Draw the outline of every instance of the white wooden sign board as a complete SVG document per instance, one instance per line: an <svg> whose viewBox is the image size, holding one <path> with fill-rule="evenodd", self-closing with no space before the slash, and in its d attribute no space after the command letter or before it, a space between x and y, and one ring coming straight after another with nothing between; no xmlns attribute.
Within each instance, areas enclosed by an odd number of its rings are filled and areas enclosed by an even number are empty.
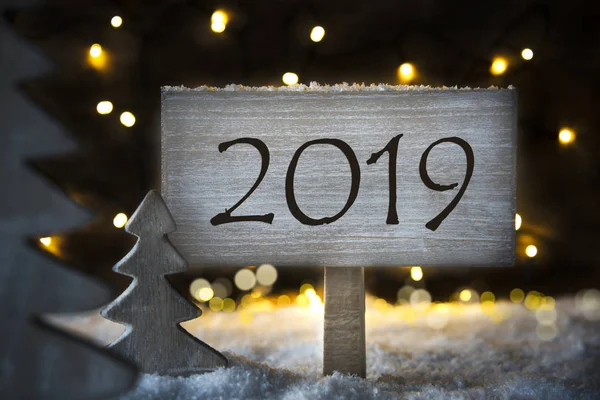
<svg viewBox="0 0 600 400"><path fill-rule="evenodd" d="M162 193L179 229L169 237L192 266L212 267L257 265L350 267L416 265L512 265L515 257L516 155L516 90L464 90L366 90L350 91L328 90L301 91L279 90L192 90L165 87L162 93ZM250 216L251 221L236 221Z"/></svg>

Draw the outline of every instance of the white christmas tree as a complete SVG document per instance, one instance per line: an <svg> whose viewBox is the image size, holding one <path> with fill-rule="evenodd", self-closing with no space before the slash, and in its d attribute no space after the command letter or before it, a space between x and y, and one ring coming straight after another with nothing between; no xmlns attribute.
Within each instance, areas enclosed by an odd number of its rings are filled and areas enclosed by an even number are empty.
<svg viewBox="0 0 600 400"><path fill-rule="evenodd" d="M27 160L59 154L74 149L73 145L66 139L60 126L50 119L25 97L18 86L25 80L37 77L46 69L46 63L23 39L15 35L5 17L6 0L0 0L0 176L2 184L0 205L0 399L93 399L111 396L128 389L135 381L137 374L133 367L102 349L55 329L42 314L73 312L94 309L108 301L111 291L88 277L65 268L43 251L26 243L33 238L77 227L88 219L89 215L27 166ZM14 5L22 6L24 2L14 0Z"/></svg>
<svg viewBox="0 0 600 400"><path fill-rule="evenodd" d="M126 225L126 231L138 237L138 241L129 254L114 267L115 271L134 278L130 287L117 299L102 311L102 315L111 320L125 324L127 328L123 336L111 345L110 349L135 363L143 372L164 375L187 375L210 371L227 365L227 359L218 352L185 331L178 323L201 316L201 311L189 301L178 294L166 279L166 275L184 272L188 269L188 264L170 242L166 235L176 230L175 223L160 194L156 191L150 191Z"/></svg>

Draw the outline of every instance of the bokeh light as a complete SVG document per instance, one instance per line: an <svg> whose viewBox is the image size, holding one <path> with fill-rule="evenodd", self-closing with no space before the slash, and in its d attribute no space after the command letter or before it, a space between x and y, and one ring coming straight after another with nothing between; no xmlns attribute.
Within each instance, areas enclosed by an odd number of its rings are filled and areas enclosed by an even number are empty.
<svg viewBox="0 0 600 400"><path fill-rule="evenodd" d="M89 54L90 56L94 58L99 58L102 54L103 50L101 45L99 44L94 44L90 47Z"/></svg>
<svg viewBox="0 0 600 400"><path fill-rule="evenodd" d="M525 60L528 61L532 59L534 55L533 51L532 50L528 48L524 48L521 53L521 57Z"/></svg>
<svg viewBox="0 0 600 400"><path fill-rule="evenodd" d="M117 228L123 228L126 224L128 220L128 216L124 213L117 213L113 219L113 225Z"/></svg>
<svg viewBox="0 0 600 400"><path fill-rule="evenodd" d="M277 279L278 275L276 268L272 265L268 264L264 264L259 266L256 272L256 279L260 285L269 286L273 285Z"/></svg>
<svg viewBox="0 0 600 400"><path fill-rule="evenodd" d="M135 124L136 120L135 116L131 113L131 112L127 111L121 114L120 118L120 122L126 127L131 127Z"/></svg>
<svg viewBox="0 0 600 400"><path fill-rule="evenodd" d="M226 298L223 300L223 304L222 311L227 312L231 312L235 311L235 309L236 305L234 300L230 298Z"/></svg>
<svg viewBox="0 0 600 400"><path fill-rule="evenodd" d="M213 289L210 287L201 287L197 292L197 299L200 301L204 302L208 301L213 298L214 294Z"/></svg>
<svg viewBox="0 0 600 400"><path fill-rule="evenodd" d="M113 106L112 102L106 100L104 101L100 101L97 105L96 109L99 115L106 115L110 114L113 110Z"/></svg>
<svg viewBox="0 0 600 400"><path fill-rule="evenodd" d="M517 230L517 231L521 228L522 222L522 217L517 213L515 216L515 230Z"/></svg>
<svg viewBox="0 0 600 400"><path fill-rule="evenodd" d="M410 63L404 63L399 66L398 71L398 77L401 83L408 83L412 81L415 77L415 70L414 66Z"/></svg>
<svg viewBox="0 0 600 400"><path fill-rule="evenodd" d="M562 128L559 132L558 139L559 137L559 142L564 145L567 145L573 143L575 139L575 133L572 129L568 128Z"/></svg>
<svg viewBox="0 0 600 400"><path fill-rule="evenodd" d="M216 33L220 33L224 32L229 21L229 15L223 10L216 10L211 17L211 30Z"/></svg>
<svg viewBox="0 0 600 400"><path fill-rule="evenodd" d="M505 73L508 67L508 63L506 59L501 57L495 57L493 61L490 68L490 71L492 75L501 75Z"/></svg>
<svg viewBox="0 0 600 400"><path fill-rule="evenodd" d="M524 300L525 296L524 291L518 288L513 288L515 289L512 289L509 296L511 301L514 303L520 303Z"/></svg>
<svg viewBox="0 0 600 400"><path fill-rule="evenodd" d="M469 289L464 289L460 292L459 297L459 299L464 302L468 302L472 299L473 295L472 291Z"/></svg>
<svg viewBox="0 0 600 400"><path fill-rule="evenodd" d="M420 281L423 277L423 272L421 267L417 266L413 267L412 267L410 271L411 279L415 281Z"/></svg>
<svg viewBox="0 0 600 400"><path fill-rule="evenodd" d="M289 85L294 85L298 83L299 79L298 75L292 72L287 72L282 76L282 80L284 84Z"/></svg>
<svg viewBox="0 0 600 400"><path fill-rule="evenodd" d="M525 255L526 253L527 257L531 258L535 257L538 253L538 250L536 246L534 245L528 245L525 250Z"/></svg>
<svg viewBox="0 0 600 400"><path fill-rule="evenodd" d="M209 304L209 308L214 312L219 312L219 311L223 310L223 301L221 297L215 296L210 299Z"/></svg>
<svg viewBox="0 0 600 400"><path fill-rule="evenodd" d="M316 26L312 28L310 35L310 39L314 42L319 42L324 38L325 34L325 29L320 26Z"/></svg>
<svg viewBox="0 0 600 400"><path fill-rule="evenodd" d="M197 278L190 284L189 291L192 297L193 297L197 300L200 301L199 292L201 289L206 288L210 288L210 283L205 279L201 278Z"/></svg>
<svg viewBox="0 0 600 400"><path fill-rule="evenodd" d="M249 269L245 268L240 270L236 273L234 278L234 282L237 288L243 291L247 291L253 288L256 284L256 277L253 271Z"/></svg>
<svg viewBox="0 0 600 400"><path fill-rule="evenodd" d="M119 16L113 16L111 20L111 24L114 28L118 28L122 25L123 21L121 17Z"/></svg>

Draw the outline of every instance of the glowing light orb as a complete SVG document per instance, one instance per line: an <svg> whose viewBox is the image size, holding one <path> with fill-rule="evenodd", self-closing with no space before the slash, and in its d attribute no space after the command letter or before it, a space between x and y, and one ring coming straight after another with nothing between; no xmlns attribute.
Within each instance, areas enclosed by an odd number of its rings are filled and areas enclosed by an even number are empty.
<svg viewBox="0 0 600 400"><path fill-rule="evenodd" d="M560 130L559 135L558 137L561 144L566 145L571 144L575 139L575 135L574 131L568 128L564 128Z"/></svg>
<svg viewBox="0 0 600 400"><path fill-rule="evenodd" d="M128 216L124 213L118 213L113 219L113 225L117 228L123 228L126 224L128 220Z"/></svg>
<svg viewBox="0 0 600 400"><path fill-rule="evenodd" d="M277 279L278 275L276 268L272 265L268 264L264 264L259 266L256 272L256 278L259 284L265 286L270 286L274 284Z"/></svg>
<svg viewBox="0 0 600 400"><path fill-rule="evenodd" d="M420 281L423 277L423 272L421 267L417 266L413 267L412 267L410 271L411 279L415 281Z"/></svg>
<svg viewBox="0 0 600 400"><path fill-rule="evenodd" d="M89 53L91 57L96 58L100 57L102 54L102 46L99 44L93 44L90 48Z"/></svg>
<svg viewBox="0 0 600 400"><path fill-rule="evenodd" d="M508 64L507 60L501 57L495 57L493 61L490 68L490 71L492 75L501 75L505 73L507 69L508 65Z"/></svg>
<svg viewBox="0 0 600 400"><path fill-rule="evenodd" d="M282 79L283 83L287 85L294 85L298 83L299 79L298 75L292 72L285 72L287 73L283 74Z"/></svg>
<svg viewBox="0 0 600 400"><path fill-rule="evenodd" d="M514 303L520 303L524 300L525 296L524 291L518 288L514 288L516 289L511 290L510 295L510 300Z"/></svg>
<svg viewBox="0 0 600 400"><path fill-rule="evenodd" d="M211 30L216 33L221 33L225 31L229 18L228 14L223 10L216 10L211 17Z"/></svg>
<svg viewBox="0 0 600 400"><path fill-rule="evenodd" d="M131 127L135 124L136 120L135 116L130 112L126 111L127 112L123 112L120 116L120 122L126 127Z"/></svg>
<svg viewBox="0 0 600 400"><path fill-rule="evenodd" d="M100 115L105 115L110 114L113 110L113 104L109 101L104 100L106 101L100 101L97 105L96 109L97 111Z"/></svg>
<svg viewBox="0 0 600 400"><path fill-rule="evenodd" d="M234 282L236 286L239 290L246 291L252 289L256 284L256 277L253 271L249 269L240 269L236 274L234 278Z"/></svg>
<svg viewBox="0 0 600 400"><path fill-rule="evenodd" d="M312 28L310 35L311 40L314 42L319 42L324 38L325 34L325 29L320 26L316 26Z"/></svg>
<svg viewBox="0 0 600 400"><path fill-rule="evenodd" d="M209 301L209 300L213 298L214 294L213 289L210 287L201 287L197 292L197 299L203 302Z"/></svg>
<svg viewBox="0 0 600 400"><path fill-rule="evenodd" d="M534 55L533 51L532 50L528 48L524 48L521 53L521 55L523 59L528 61L532 59Z"/></svg>
<svg viewBox="0 0 600 400"><path fill-rule="evenodd" d="M459 299L464 302L467 302L471 300L472 296L472 292L468 289L464 289L460 292L459 297Z"/></svg>
<svg viewBox="0 0 600 400"><path fill-rule="evenodd" d="M528 245L525 250L525 255L526 253L527 257L532 258L536 256L538 252L538 250L536 246L534 245Z"/></svg>
<svg viewBox="0 0 600 400"><path fill-rule="evenodd" d="M407 83L413 80L415 76L415 70L414 66L410 63L403 63L398 69L398 74L399 80L403 83Z"/></svg>
<svg viewBox="0 0 600 400"><path fill-rule="evenodd" d="M113 16L111 20L111 24L114 28L118 28L122 25L123 21L121 17L119 16Z"/></svg>
<svg viewBox="0 0 600 400"><path fill-rule="evenodd" d="M522 224L522 217L517 213L515 216L515 230L519 230Z"/></svg>

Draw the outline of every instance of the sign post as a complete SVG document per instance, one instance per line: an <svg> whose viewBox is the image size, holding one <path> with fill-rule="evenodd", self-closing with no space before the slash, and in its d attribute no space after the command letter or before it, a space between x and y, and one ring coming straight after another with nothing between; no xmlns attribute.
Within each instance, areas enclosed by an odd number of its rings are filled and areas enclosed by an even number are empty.
<svg viewBox="0 0 600 400"><path fill-rule="evenodd" d="M365 376L364 303L363 266L424 265L428 266L513 265L515 255L516 159L516 91L509 89L453 90L392 87L336 86L299 90L263 88L240 88L236 90L164 88L162 94L162 193L179 229L169 238L191 265L239 267L269 263L282 267L326 266L324 373L337 370Z"/></svg>

